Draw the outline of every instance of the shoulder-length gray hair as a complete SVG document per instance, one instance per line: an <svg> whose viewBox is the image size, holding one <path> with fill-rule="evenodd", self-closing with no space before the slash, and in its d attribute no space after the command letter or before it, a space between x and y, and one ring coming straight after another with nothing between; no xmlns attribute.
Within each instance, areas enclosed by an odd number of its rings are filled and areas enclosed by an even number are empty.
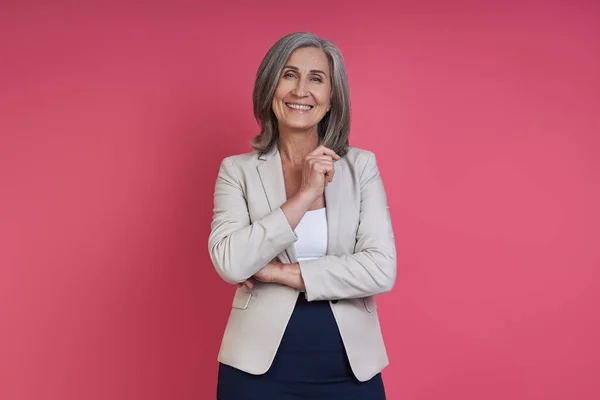
<svg viewBox="0 0 600 400"><path fill-rule="evenodd" d="M338 155L343 156L347 153L349 144L348 139L350 128L350 101L348 80L345 65L341 53L335 44L328 40L319 38L312 33L300 32L286 35L275 43L269 50L260 64L256 77L253 93L253 99L254 115L262 130L252 141L252 147L261 154L269 152L277 143L279 138L278 123L272 108L272 100L280 78L280 74L291 54L299 48L312 47L321 49L328 58L331 78L331 109L318 124L318 133L321 144L335 151Z"/></svg>

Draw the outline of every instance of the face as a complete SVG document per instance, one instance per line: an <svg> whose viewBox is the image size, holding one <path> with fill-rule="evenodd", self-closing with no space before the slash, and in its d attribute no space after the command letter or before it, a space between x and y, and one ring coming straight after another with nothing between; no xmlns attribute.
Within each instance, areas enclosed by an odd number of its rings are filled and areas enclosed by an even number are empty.
<svg viewBox="0 0 600 400"><path fill-rule="evenodd" d="M331 84L329 64L327 57L322 50L310 47L294 50L281 72L278 85L273 98L272 107L279 124L279 129L304 130L308 131L316 130L319 122L331 108L330 99Z"/></svg>

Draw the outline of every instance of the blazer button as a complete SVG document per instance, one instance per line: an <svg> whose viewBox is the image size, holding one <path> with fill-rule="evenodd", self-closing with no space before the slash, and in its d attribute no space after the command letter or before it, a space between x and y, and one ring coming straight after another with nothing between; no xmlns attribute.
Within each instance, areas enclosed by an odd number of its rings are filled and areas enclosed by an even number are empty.
<svg viewBox="0 0 600 400"><path fill-rule="evenodd" d="M332 300L331 303L336 304L338 303L338 300Z"/></svg>

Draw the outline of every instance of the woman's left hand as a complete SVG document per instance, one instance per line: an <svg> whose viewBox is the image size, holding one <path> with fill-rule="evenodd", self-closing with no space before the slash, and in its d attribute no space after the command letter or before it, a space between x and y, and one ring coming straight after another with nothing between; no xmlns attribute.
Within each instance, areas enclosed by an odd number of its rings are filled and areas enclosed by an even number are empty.
<svg viewBox="0 0 600 400"><path fill-rule="evenodd" d="M251 278L247 280L243 283L238 284L238 286L245 286L252 290L254 284L253 280L265 283L273 283L277 282L277 278L281 273L283 264L277 260L273 260L259 271Z"/></svg>

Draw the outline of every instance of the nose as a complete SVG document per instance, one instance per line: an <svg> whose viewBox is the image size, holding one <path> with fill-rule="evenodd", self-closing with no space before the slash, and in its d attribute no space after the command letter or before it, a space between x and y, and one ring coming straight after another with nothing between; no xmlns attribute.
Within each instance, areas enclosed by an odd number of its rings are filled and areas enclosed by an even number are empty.
<svg viewBox="0 0 600 400"><path fill-rule="evenodd" d="M292 91L292 95L293 94L298 97L306 97L308 94L308 89L307 84L308 82L304 79L298 79L295 86Z"/></svg>

